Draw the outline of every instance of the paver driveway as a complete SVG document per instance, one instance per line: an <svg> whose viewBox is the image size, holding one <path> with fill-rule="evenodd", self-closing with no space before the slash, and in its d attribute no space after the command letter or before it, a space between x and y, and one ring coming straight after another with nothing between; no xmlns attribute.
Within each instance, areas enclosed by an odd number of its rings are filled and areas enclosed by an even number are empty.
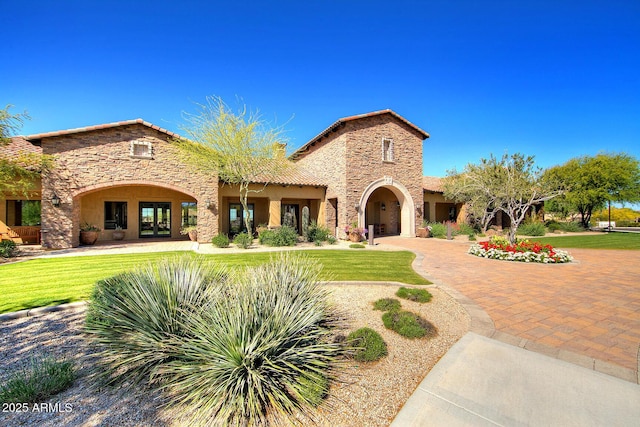
<svg viewBox="0 0 640 427"><path fill-rule="evenodd" d="M429 276L455 289L476 302L492 319L498 331L561 350L565 350L619 366L635 372L637 378L640 337L640 251L569 249L576 262L557 265L531 264L484 259L466 254L470 243L437 239L400 238L388 237L380 239L381 243L404 247L424 254L422 267ZM561 236L556 246L561 247Z"/></svg>

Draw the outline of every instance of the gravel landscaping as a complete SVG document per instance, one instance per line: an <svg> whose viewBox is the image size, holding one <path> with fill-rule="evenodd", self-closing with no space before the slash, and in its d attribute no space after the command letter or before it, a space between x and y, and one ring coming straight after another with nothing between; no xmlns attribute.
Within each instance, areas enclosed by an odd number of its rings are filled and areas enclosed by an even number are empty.
<svg viewBox="0 0 640 427"><path fill-rule="evenodd" d="M469 330L470 317L460 304L445 292L434 286L426 287L433 296L432 302L422 304L402 299L403 309L415 312L434 324L439 334L433 339L406 339L383 327L380 311L373 310L373 302L381 298L393 298L398 286L381 284L330 284L334 302L348 317L349 329L344 333L366 326L379 332L387 344L389 355L377 362L365 363L349 361L338 383L332 387L326 407L318 408L316 421L319 426L387 426L428 372L450 347ZM74 360L78 377L71 388L52 398L42 411L35 410L31 404L26 412L3 411L0 415L0 424L15 426L100 426L123 425L148 426L185 426L184 410L162 407L166 403L160 395L142 389L136 393L124 389L96 388L88 374L92 363L91 348L85 344L82 332L85 310L57 312L2 322L0 326L3 341L0 345L0 382L4 383L11 373L28 364L31 358L40 355L47 355Z"/></svg>

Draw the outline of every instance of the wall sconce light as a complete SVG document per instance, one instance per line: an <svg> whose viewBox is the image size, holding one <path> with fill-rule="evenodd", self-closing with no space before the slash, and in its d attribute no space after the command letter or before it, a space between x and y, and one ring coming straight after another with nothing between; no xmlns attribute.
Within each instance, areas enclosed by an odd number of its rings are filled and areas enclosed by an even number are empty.
<svg viewBox="0 0 640 427"><path fill-rule="evenodd" d="M398 208L399 206L400 208L401 204L398 200L397 205Z"/></svg>
<svg viewBox="0 0 640 427"><path fill-rule="evenodd" d="M211 209L213 206L213 205L211 201L212 200L206 199L205 201L205 205L207 209Z"/></svg>
<svg viewBox="0 0 640 427"><path fill-rule="evenodd" d="M381 210L384 211L386 210L386 206L385 203L381 203Z"/></svg>
<svg viewBox="0 0 640 427"><path fill-rule="evenodd" d="M356 211L359 211L360 207L359 203L355 203L355 207L354 205Z"/></svg>
<svg viewBox="0 0 640 427"><path fill-rule="evenodd" d="M52 205L55 207L59 207L61 202L60 198L54 193L52 198L51 201Z"/></svg>

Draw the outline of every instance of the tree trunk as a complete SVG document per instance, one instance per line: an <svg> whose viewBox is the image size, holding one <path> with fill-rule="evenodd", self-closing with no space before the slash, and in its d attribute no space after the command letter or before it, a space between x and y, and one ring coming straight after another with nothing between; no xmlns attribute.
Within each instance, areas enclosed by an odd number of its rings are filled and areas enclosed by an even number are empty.
<svg viewBox="0 0 640 427"><path fill-rule="evenodd" d="M250 221L250 212L248 206L248 191L249 193L248 183L240 183L240 202L243 208L243 219L247 234L252 235L252 231Z"/></svg>

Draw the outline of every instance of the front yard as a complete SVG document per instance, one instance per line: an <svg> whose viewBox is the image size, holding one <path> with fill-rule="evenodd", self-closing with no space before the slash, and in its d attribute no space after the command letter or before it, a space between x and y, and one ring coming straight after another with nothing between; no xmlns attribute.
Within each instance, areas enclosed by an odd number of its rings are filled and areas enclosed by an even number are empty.
<svg viewBox="0 0 640 427"><path fill-rule="evenodd" d="M35 259L12 264L0 265L0 313L84 300L88 298L95 282L151 261L155 261L179 254L163 252L119 255L102 255ZM390 281L421 285L430 283L412 270L411 264L415 256L409 251L367 251L333 250L319 251L309 250L299 252L310 258L317 260L322 266L322 279L337 281ZM200 257L206 262L219 263L230 268L261 264L270 259L274 253L263 252L261 253L239 253L220 255L191 255Z"/></svg>

